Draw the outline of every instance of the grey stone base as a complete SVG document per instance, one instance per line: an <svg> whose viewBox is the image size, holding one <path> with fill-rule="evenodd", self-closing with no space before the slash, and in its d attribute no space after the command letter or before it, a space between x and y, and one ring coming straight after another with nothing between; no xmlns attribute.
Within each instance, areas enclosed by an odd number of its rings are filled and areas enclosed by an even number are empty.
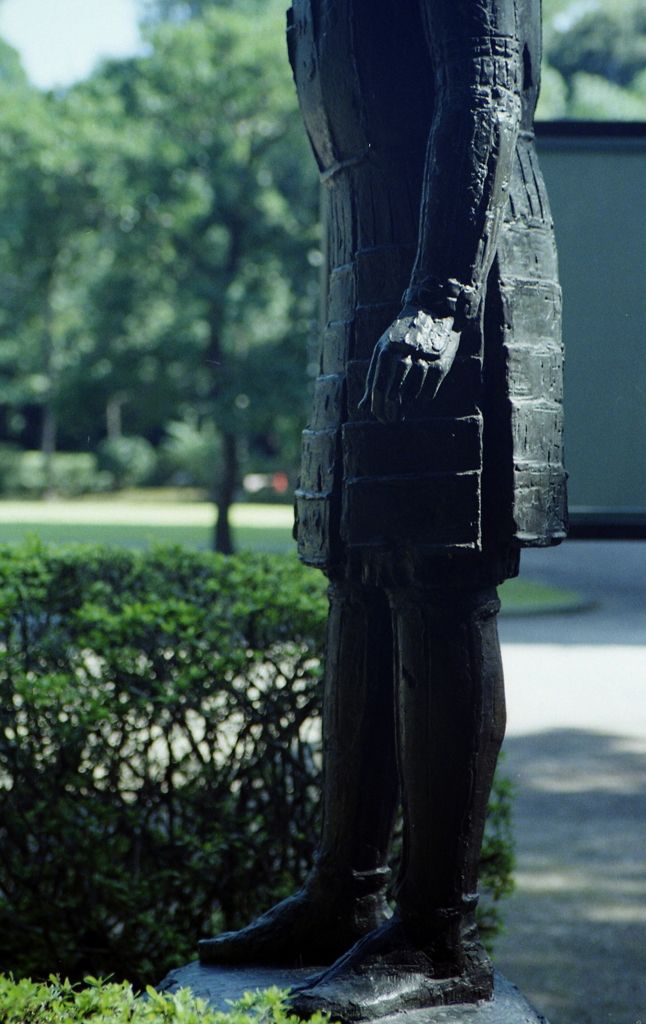
<svg viewBox="0 0 646 1024"><path fill-rule="evenodd" d="M226 967L202 965L198 960L169 973L157 988L164 992L172 992L184 987L190 987L194 995L205 999L216 1009L225 1011L229 1009L229 1002L238 999L246 992L272 987L290 988L318 970L312 967L296 969L260 966L256 967ZM381 1018L379 1024L547 1024L544 1018L534 1010L514 985L495 971L495 993L492 1001L407 1011Z"/></svg>

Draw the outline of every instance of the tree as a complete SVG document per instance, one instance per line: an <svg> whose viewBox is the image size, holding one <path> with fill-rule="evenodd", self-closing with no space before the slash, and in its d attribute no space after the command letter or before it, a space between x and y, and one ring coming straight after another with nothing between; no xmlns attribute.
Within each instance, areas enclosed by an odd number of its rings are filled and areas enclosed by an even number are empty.
<svg viewBox="0 0 646 1024"><path fill-rule="evenodd" d="M307 404L305 372L316 285L318 190L314 165L307 147L285 53L282 4L254 17L212 4L200 18L160 24L150 31L151 55L126 62L113 62L73 93L76 98L128 125L121 159L114 157L102 183L104 215L101 240L107 268L90 289L95 318L94 336L104 335L97 349L105 359L110 337L120 339L121 356L112 358L105 384L126 390L132 352L151 331L167 353L147 369L156 390L174 372L170 349L193 353L181 361L198 415L211 417L222 439L223 461L214 496L219 509L216 548L232 550L227 513L239 481L242 449L257 437L298 436ZM128 231L119 219L127 209Z"/></svg>
<svg viewBox="0 0 646 1024"><path fill-rule="evenodd" d="M639 6L630 11L608 9L594 9L585 14L564 31L552 31L546 50L549 63L559 71L569 85L577 72L600 76L624 88L629 87L636 75L646 67L646 8Z"/></svg>
<svg viewBox="0 0 646 1024"><path fill-rule="evenodd" d="M80 269L78 304L83 306L85 336L78 359L68 369L60 396L68 432L77 441L87 434L95 443L106 433L112 441L122 434L122 421L128 433L142 434L158 440L168 419L177 418L182 403L192 401L196 393L196 378L204 347L204 330L194 305L182 292L174 235L179 229L188 233L196 215L206 207L199 181L182 172L183 150L160 132L153 120L130 116L121 88L132 73L131 62L119 62L70 92L64 99L66 114L81 126L99 126L99 139L95 140L95 180L100 198L96 230L86 236L86 253Z"/></svg>
<svg viewBox="0 0 646 1024"><path fill-rule="evenodd" d="M164 21L172 21L181 22L194 18L200 18L210 7L217 6L239 10L260 9L266 4L266 0L141 0L142 4L144 23L158 23Z"/></svg>
<svg viewBox="0 0 646 1024"><path fill-rule="evenodd" d="M95 447L106 434L114 442L123 433L141 435L158 444L168 423L175 441L190 429L222 453L212 484L219 511L216 547L231 550L228 514L247 451L255 459L297 462L298 440L307 407L306 367L316 291L318 189L315 169L303 131L285 51L282 3L236 3L236 8L194 0L186 18L161 16L181 13L186 4L160 4L147 26L149 53L143 57L106 63L88 80L60 95L42 95L29 87L12 50L0 51L0 233L5 245L0 250L0 401L14 409L36 404L42 411L42 448L53 452L56 430L67 446Z"/></svg>
<svg viewBox="0 0 646 1024"><path fill-rule="evenodd" d="M83 255L85 230L96 221L97 191L83 146L70 121L64 118L54 97L42 95L29 86L14 53L3 43L0 49L0 259L0 392L3 403L15 406L31 404L41 409L41 441L51 485L51 458L56 446L58 394L61 376L68 360L79 309L71 298L74 289L72 268Z"/></svg>

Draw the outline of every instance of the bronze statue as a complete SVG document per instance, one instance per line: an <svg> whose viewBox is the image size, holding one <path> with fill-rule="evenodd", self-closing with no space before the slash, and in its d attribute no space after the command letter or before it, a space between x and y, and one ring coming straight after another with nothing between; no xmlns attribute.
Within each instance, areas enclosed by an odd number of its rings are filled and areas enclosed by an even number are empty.
<svg viewBox="0 0 646 1024"><path fill-rule="evenodd" d="M327 194L327 314L311 424L304 434L301 484L297 494L297 531L300 559L325 571L331 583L324 719L324 815L317 863L303 889L245 929L200 943L202 962L333 964L294 996L293 1007L303 1015L321 1008L346 1021L376 1018L397 1010L490 998L493 972L475 928L477 871L488 798L505 722L502 670L496 622L498 584L517 573L521 546L557 544L566 534L565 476L562 464L560 298L551 216L533 144L532 119L540 83L540 0L295 0L288 16L289 50L301 108ZM394 816L400 797L404 816L404 851L393 916L386 900L387 857Z"/></svg>

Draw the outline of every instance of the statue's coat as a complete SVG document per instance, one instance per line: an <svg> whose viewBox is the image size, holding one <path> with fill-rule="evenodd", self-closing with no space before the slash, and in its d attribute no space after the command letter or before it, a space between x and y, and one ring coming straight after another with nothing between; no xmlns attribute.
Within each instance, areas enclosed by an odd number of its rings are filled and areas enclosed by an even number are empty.
<svg viewBox="0 0 646 1024"><path fill-rule="evenodd" d="M565 475L562 457L562 387L561 302L551 214L533 142L532 125L540 72L540 8L527 0L293 0L288 39L301 108L325 187L327 211L326 261L328 266L326 312L312 418L303 438L302 476L297 494L297 533L301 560L328 570L356 558L367 568L387 556L391 564L423 559L443 575L466 576L494 584L517 571L519 547L549 545L564 538L566 526ZM435 398L422 400L401 424L383 424L359 406L374 345L401 311L403 295L432 313L454 313L463 328L458 357Z"/></svg>

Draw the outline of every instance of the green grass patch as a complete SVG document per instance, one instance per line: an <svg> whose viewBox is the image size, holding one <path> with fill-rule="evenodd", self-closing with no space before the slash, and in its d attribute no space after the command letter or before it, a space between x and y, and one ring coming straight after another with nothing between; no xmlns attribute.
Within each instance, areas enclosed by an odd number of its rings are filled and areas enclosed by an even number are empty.
<svg viewBox="0 0 646 1024"><path fill-rule="evenodd" d="M590 603L580 594L574 591L534 582L521 578L515 578L506 581L498 590L502 605L501 615L519 615L570 612L584 610L590 607Z"/></svg>
<svg viewBox="0 0 646 1024"><path fill-rule="evenodd" d="M74 543L101 543L113 547L132 549L150 549L154 544L180 544L191 549L208 550L212 547L213 527L192 525L157 526L137 524L51 523L0 523L0 543L20 544L29 536L36 536L44 543L67 544ZM241 526L233 529L235 543L242 550L276 553L287 553L295 549L290 527Z"/></svg>

